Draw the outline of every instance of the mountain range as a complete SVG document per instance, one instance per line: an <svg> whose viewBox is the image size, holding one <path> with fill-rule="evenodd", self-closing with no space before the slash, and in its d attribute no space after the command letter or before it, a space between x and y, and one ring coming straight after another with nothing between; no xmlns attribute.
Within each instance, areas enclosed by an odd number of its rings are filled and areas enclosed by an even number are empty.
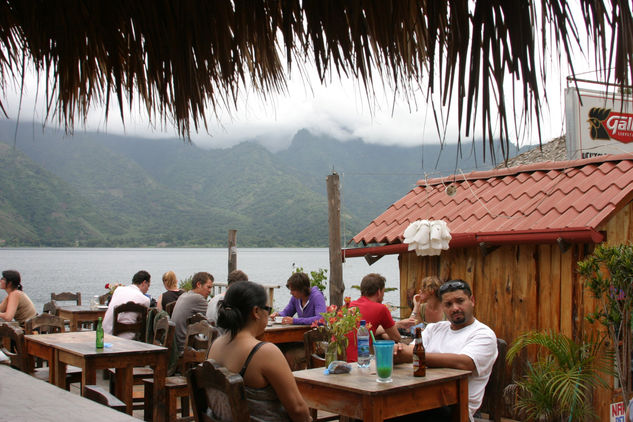
<svg viewBox="0 0 633 422"><path fill-rule="evenodd" d="M228 229L238 229L238 245L245 247L327 247L328 230L326 178L334 170L340 175L341 185L343 241L348 240L391 204L406 194L421 179L492 166L476 161L471 150L462 154L454 144L408 147L368 144L359 139L344 142L302 130L297 132L288 149L272 152L255 142L247 140L229 148L204 149L179 139L151 139L90 132L77 132L72 136L36 123L19 123L0 120L0 246L171 247L209 247L226 246Z"/></svg>

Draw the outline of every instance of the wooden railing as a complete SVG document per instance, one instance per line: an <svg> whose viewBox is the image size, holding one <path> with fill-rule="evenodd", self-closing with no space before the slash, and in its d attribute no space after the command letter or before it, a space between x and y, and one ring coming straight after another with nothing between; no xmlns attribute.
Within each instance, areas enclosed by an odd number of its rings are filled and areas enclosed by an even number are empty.
<svg viewBox="0 0 633 422"><path fill-rule="evenodd" d="M268 292L268 305L273 307L274 301L274 289L280 288L282 285L277 285L261 284ZM214 282L212 288L212 295L215 296L225 291L228 287L226 282Z"/></svg>

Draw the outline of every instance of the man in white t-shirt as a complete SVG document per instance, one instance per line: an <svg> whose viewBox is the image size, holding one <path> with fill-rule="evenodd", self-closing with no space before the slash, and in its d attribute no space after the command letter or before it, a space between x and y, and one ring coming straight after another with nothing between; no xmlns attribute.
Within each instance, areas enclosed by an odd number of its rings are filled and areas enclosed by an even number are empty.
<svg viewBox="0 0 633 422"><path fill-rule="evenodd" d="M428 367L444 367L469 370L473 373L468 377L469 407L470 421L481 405L483 399L484 391L497 356L497 341L495 333L487 326L476 319L473 314L475 303L470 286L462 280L451 280L441 285L437 291L445 314L448 320L429 324L422 333L422 338L426 353L426 362ZM399 362L410 362L412 357L413 344L406 346L399 344L396 353L395 360ZM426 420L447 420L451 408L442 408L423 413Z"/></svg>
<svg viewBox="0 0 633 422"><path fill-rule="evenodd" d="M150 307L150 299L146 294L150 286L151 275L146 271L141 270L134 275L132 280L132 284L127 286L121 286L116 288L109 303L108 307L103 320L103 328L105 333L112 334L113 324L114 308L130 301L140 304L146 307ZM125 312L120 314L118 320L125 323L134 323L138 314ZM131 332L119 334L121 338L133 339L135 334Z"/></svg>

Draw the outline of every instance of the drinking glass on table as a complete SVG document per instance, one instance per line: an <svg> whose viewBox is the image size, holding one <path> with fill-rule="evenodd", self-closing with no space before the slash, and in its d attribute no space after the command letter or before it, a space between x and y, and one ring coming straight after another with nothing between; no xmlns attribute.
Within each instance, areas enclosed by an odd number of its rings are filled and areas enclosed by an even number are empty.
<svg viewBox="0 0 633 422"><path fill-rule="evenodd" d="M374 342L374 346L376 370L377 376L378 374L377 382L386 383L392 382L393 360L394 340L379 340Z"/></svg>

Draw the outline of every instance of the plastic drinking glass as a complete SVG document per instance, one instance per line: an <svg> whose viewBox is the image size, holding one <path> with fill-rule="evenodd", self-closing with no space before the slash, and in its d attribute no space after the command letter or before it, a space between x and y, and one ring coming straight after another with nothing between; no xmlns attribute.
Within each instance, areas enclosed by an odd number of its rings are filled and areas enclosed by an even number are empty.
<svg viewBox="0 0 633 422"><path fill-rule="evenodd" d="M385 383L392 382L393 360L394 340L379 340L374 343L374 347L376 368L377 376L378 374L377 382Z"/></svg>

